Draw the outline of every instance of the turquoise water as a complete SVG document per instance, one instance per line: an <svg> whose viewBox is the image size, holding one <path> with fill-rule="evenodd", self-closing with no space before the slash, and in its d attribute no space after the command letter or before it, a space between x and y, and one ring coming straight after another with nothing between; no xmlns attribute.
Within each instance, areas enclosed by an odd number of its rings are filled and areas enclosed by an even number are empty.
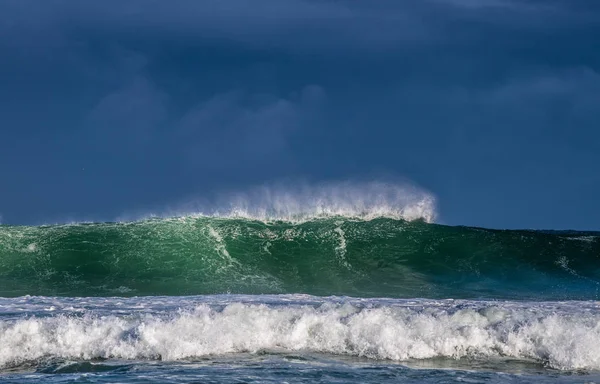
<svg viewBox="0 0 600 384"><path fill-rule="evenodd" d="M339 216L295 223L287 221L264 222L255 220L206 217L189 217L122 223L85 224L32 227L0 226L0 295L85 296L189 295L230 293L253 294L277 294L306 293L316 295L342 295L366 297L487 298L556 300L561 299L598 299L600 294L600 234L591 232L573 232L505 231L464 227L456 227L387 218L368 220L346 218Z"/></svg>
<svg viewBox="0 0 600 384"><path fill-rule="evenodd" d="M600 310L598 286L600 281L600 234L577 232L505 231L441 225L383 217L370 220L339 216L297 221L266 221L198 216L119 223L61 225L32 227L0 226L0 348L0 382L249 382L253 383L350 382L586 382L600 381Z"/></svg>

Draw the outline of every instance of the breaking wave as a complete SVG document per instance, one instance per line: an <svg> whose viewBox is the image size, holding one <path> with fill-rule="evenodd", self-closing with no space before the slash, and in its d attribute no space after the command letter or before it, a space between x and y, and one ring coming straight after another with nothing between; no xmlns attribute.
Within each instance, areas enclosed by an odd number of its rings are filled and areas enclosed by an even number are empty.
<svg viewBox="0 0 600 384"><path fill-rule="evenodd" d="M153 312L136 299L112 304L118 307L107 313L89 307L105 299L61 303L70 310L56 315L25 318L17 315L0 317L0 367L16 366L45 359L83 360L113 358L126 359L177 360L236 353L282 353L291 352L324 353L401 361L434 358L469 359L511 358L530 360L558 369L600 369L600 314L597 304L581 302L563 303L543 303L400 300L323 300L297 297L280 297L261 303L214 298L212 302L192 303L206 299L186 299L188 307L181 307L178 311ZM56 311L61 302L56 300L45 310ZM127 309L128 304L138 310Z"/></svg>
<svg viewBox="0 0 600 384"><path fill-rule="evenodd" d="M600 285L600 238L597 233L567 232L511 231L449 226L381 217L368 220L341 216L331 216L299 222L279 221L266 222L242 218L224 218L196 216L122 223L83 224L34 227L0 226L0 295L91 296L177 295L218 294L224 293L263 294L307 293L317 295L341 295L375 297L476 298L531 298L549 300L598 298Z"/></svg>
<svg viewBox="0 0 600 384"><path fill-rule="evenodd" d="M251 188L244 192L224 192L211 199L189 202L179 209L172 209L165 213L154 215L142 215L143 218L198 216L209 217L246 219L267 222L280 221L299 223L322 218L339 217L369 220L376 218L388 218L408 221L421 220L432 223L436 217L436 203L433 195L414 186L407 184L378 181L366 182L347 182L331 182L314 185L303 183L274 184ZM132 217L124 216L118 221L131 221ZM193 215L188 212L198 212Z"/></svg>

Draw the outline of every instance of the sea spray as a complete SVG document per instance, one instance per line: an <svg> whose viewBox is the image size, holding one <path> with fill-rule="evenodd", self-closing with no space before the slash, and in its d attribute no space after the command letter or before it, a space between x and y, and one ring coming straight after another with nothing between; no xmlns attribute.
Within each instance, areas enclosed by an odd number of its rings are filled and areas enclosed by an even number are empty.
<svg viewBox="0 0 600 384"><path fill-rule="evenodd" d="M317 183L299 182L274 183L248 188L244 191L222 191L214 195L209 195L202 198L189 198L187 202L178 204L166 210L160 209L154 214L122 214L117 221L136 221L152 218L187 217L201 217L240 218L266 222L281 221L299 223L316 219L336 216L366 220L383 217L410 221L419 220L433 223L437 216L435 195L407 182L379 180L371 181L352 181L348 180Z"/></svg>

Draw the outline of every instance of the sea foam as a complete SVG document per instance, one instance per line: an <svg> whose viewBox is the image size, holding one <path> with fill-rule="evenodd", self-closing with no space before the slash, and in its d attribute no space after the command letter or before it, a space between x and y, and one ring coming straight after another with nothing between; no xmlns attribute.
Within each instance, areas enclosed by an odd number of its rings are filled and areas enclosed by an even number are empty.
<svg viewBox="0 0 600 384"><path fill-rule="evenodd" d="M472 359L509 358L534 360L557 369L600 369L600 312L594 303L578 303L563 307L559 304L531 304L494 302L414 301L407 303L402 301L348 300L302 303L284 299L276 303L244 302L198 303L194 306L153 313L141 303L131 305L141 310L101 311L88 309L82 312L59 311L57 315L25 318L18 316L0 317L0 366L7 367L47 358L80 359L108 358L177 360L235 353L284 352L330 353L399 361L434 358Z"/></svg>

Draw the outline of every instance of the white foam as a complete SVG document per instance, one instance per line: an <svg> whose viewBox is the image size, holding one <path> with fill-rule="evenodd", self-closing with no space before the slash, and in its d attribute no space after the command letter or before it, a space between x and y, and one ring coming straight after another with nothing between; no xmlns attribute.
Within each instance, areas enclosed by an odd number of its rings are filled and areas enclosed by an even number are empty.
<svg viewBox="0 0 600 384"><path fill-rule="evenodd" d="M70 359L112 358L129 359L153 359L174 360L232 353L272 350L320 352L395 360L422 359L438 357L459 358L471 357L483 359L503 356L524 359L534 359L559 369L600 369L600 311L592 305L575 310L486 303L467 306L459 304L414 303L410 305L366 305L364 300L359 303L351 301L328 302L318 305L280 303L276 305L247 302L232 302L225 304L200 304L188 310L150 314L143 311L114 316L110 312L73 316L61 314L50 317L0 319L0 367L51 357Z"/></svg>
<svg viewBox="0 0 600 384"><path fill-rule="evenodd" d="M433 222L436 216L434 195L409 184L378 181L364 182L331 182L316 184L300 183L276 184L249 189L245 192L221 193L214 201L192 202L185 204L183 208L173 209L166 213L151 216L149 217L205 216L227 218L241 218L268 222L275 221L303 222L315 219L331 217L342 217L369 220L382 217L412 221L417 220Z"/></svg>

